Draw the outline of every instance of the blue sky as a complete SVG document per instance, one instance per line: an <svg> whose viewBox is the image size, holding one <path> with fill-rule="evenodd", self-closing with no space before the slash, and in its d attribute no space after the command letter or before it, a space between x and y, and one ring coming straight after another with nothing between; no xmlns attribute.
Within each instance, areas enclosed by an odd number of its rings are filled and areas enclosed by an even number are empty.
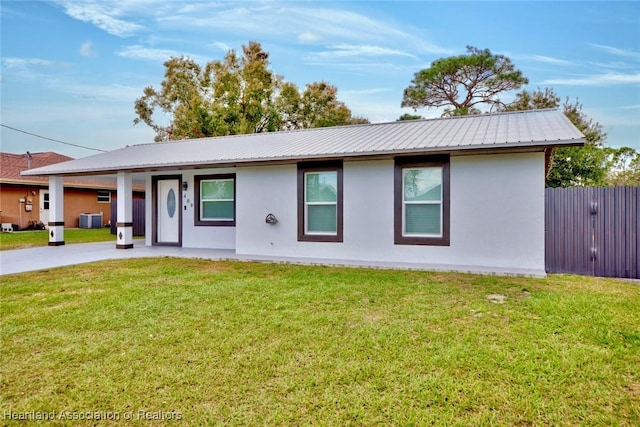
<svg viewBox="0 0 640 427"><path fill-rule="evenodd" d="M438 58L465 53L465 46L471 45L508 56L530 81L527 89L551 87L562 98L579 99L589 117L605 126L610 147L629 146L640 150L640 2L539 2L317 1L206 1L106 0L4 1L0 2L1 30L1 62L0 87L2 124L52 138L104 150L153 141L154 132L144 124L134 125L134 102L148 85L159 87L164 71L163 62L173 56L188 56L202 63L223 57L230 48L238 50L250 40L259 41L270 54L271 69L302 88L307 83L324 80L339 87L339 96L356 115L367 117L371 122L392 121L412 109L400 109L402 94L415 73ZM75 157L85 157L96 152L63 145L1 127L1 150L12 153L55 151ZM442 111L422 109L416 112L425 117L439 117ZM502 97L506 101L513 99L514 92Z"/></svg>

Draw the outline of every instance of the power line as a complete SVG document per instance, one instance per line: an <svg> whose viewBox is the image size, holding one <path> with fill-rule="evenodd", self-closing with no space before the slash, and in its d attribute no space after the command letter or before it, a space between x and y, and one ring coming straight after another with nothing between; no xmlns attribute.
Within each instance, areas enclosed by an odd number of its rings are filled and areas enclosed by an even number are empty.
<svg viewBox="0 0 640 427"><path fill-rule="evenodd" d="M4 124L0 124L0 126L22 133L32 136L51 141L62 144L80 148L96 151L103 152L107 152L107 150L103 150L86 146L70 143L43 136L33 133L12 127Z"/></svg>

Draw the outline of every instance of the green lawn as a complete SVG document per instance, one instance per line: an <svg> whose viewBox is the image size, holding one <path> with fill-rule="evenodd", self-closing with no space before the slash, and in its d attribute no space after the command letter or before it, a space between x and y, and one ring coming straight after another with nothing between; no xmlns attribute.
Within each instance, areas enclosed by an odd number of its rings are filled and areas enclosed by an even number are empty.
<svg viewBox="0 0 640 427"><path fill-rule="evenodd" d="M25 425L6 415L53 413L60 424L73 424L61 417L87 416L87 412L120 417L120 424L151 424L141 416L163 418L152 425L494 425L640 425L640 285L630 281L569 276L534 279L420 272L317 267L162 258L106 262L54 270L1 277L0 300L2 350L0 354L0 414L5 424ZM486 298L494 293L506 297L501 304Z"/></svg>
<svg viewBox="0 0 640 427"><path fill-rule="evenodd" d="M20 249L24 248L40 246L47 246L49 239L47 230L39 230L37 231L26 231L7 233L0 233L0 250ZM64 230L65 244L98 242L105 241L115 241L116 237L110 234L110 228L90 229L69 228Z"/></svg>

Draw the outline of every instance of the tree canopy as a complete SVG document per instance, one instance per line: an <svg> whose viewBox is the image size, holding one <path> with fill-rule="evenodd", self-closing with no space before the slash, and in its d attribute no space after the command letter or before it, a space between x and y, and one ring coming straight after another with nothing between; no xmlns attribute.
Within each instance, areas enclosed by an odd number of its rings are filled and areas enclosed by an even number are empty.
<svg viewBox="0 0 640 427"><path fill-rule="evenodd" d="M307 84L302 93L294 83L285 82L283 78L269 69L269 54L256 42L250 42L241 48L243 54L239 55L231 49L222 60L215 60L201 66L195 61L187 57L172 58L164 63L165 74L159 91L150 86L145 88L142 96L136 100L134 124L145 123L156 132L155 141L264 132L315 127L323 127L368 122L365 118L352 116L350 109L337 97L337 88L324 81Z"/></svg>
<svg viewBox="0 0 640 427"><path fill-rule="evenodd" d="M609 185L616 186L640 186L640 151L637 151L629 147L622 147L613 151L610 156L610 165L608 170L607 181Z"/></svg>
<svg viewBox="0 0 640 427"><path fill-rule="evenodd" d="M584 113L582 104L576 99L573 103L567 98L562 105L563 113L585 136L585 145L581 147L554 148L552 152L550 166L546 179L546 186L553 187L619 185L636 185L640 183L640 154L628 147L623 147L618 149L604 146L607 136L600 123L595 122ZM560 107L560 99L550 87L543 90L538 89L531 92L524 90L516 95L516 99L510 104L504 107L502 111L514 111Z"/></svg>
<svg viewBox="0 0 640 427"><path fill-rule="evenodd" d="M517 70L509 58L503 55L492 54L489 49L481 49L471 46L467 46L467 54L438 59L432 62L430 67L416 72L410 86L405 89L401 106L417 109L424 107L445 107L444 115L454 116L481 113L480 106L486 103L490 108L505 106L499 97L502 93L511 90L515 90L528 83L528 79L524 77L521 71Z"/></svg>
<svg viewBox="0 0 640 427"><path fill-rule="evenodd" d="M416 120L423 119L423 117L419 115L415 115L407 113L403 113L398 119L395 120L397 121L401 121Z"/></svg>
<svg viewBox="0 0 640 427"><path fill-rule="evenodd" d="M570 102L568 98L560 106L560 99L551 88L532 91L524 90L516 94L515 100L507 105L500 97L504 92L515 90L528 83L528 79L516 68L508 57L491 53L489 49L481 49L467 45L467 54L443 58L433 61L430 67L416 72L410 85L404 91L401 107L411 107L415 110L424 107L445 108L442 116L455 116L482 113L480 106L489 106L489 110L508 111L555 108L562 108L564 113L585 136L585 145L581 147L556 148L552 152L545 185L552 187L599 185L640 185L640 153L626 146L618 149L603 146L607 136L600 124L587 117L580 101ZM409 120L420 116L405 114L397 120Z"/></svg>

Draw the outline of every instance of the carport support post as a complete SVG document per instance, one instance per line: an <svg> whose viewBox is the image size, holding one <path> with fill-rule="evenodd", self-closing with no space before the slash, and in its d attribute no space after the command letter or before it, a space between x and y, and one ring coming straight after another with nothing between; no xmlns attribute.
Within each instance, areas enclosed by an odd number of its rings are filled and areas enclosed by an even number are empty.
<svg viewBox="0 0 640 427"><path fill-rule="evenodd" d="M116 249L128 249L133 248L133 239L132 196L132 177L130 173L122 172L117 172L117 221L116 225L117 231L117 240Z"/></svg>
<svg viewBox="0 0 640 427"><path fill-rule="evenodd" d="M49 246L60 246L65 244L64 239L64 184L63 177L59 176L49 176L49 192L50 198L49 205L49 219L48 224Z"/></svg>

